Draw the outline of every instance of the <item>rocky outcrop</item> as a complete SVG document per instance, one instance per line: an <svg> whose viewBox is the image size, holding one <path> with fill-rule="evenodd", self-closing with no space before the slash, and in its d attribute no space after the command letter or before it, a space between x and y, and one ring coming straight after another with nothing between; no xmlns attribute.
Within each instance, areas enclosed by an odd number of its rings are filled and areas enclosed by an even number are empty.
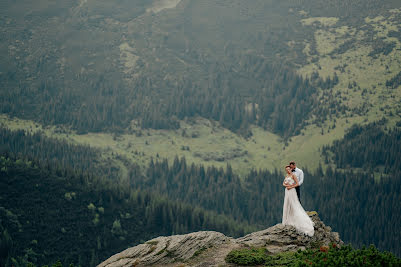
<svg viewBox="0 0 401 267"><path fill-rule="evenodd" d="M233 249L243 247L265 247L270 254L275 254L287 251L294 251L314 247L326 246L332 243L339 246L343 245L338 233L331 232L331 228L323 223L316 212L309 212L308 214L315 223L315 234L311 237L298 232L294 227L278 224L264 230L252 233L237 239L232 238L220 233L212 231L206 231L196 232L184 235L177 235L165 237L160 237L150 240L145 243L128 249L111 257L97 266L99 267L158 266L218 266L225 265L224 257Z"/></svg>
<svg viewBox="0 0 401 267"><path fill-rule="evenodd" d="M297 251L295 250L314 247L327 246L331 243L339 245L343 244L337 232L331 232L331 227L327 226L321 221L316 212L310 212L308 213L315 225L315 231L314 236L310 237L299 232L292 226L287 226L279 224L261 231L252 233L243 237L237 239L236 242L243 245L257 247L266 247L269 252L273 254L288 251Z"/></svg>
<svg viewBox="0 0 401 267"><path fill-rule="evenodd" d="M99 267L141 266L158 265L167 266L165 265L177 262L186 262L200 254L209 248L218 247L224 244L230 243L233 239L224 235L224 234L212 231L201 231L183 235L177 235L165 237L160 237L150 240L145 243L126 250L113 256L98 266Z"/></svg>

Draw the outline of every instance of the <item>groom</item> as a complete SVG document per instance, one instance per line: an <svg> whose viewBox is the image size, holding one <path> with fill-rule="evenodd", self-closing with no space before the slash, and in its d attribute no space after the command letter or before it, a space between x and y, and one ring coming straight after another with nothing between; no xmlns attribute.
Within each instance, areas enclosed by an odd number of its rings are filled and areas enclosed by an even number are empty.
<svg viewBox="0 0 401 267"><path fill-rule="evenodd" d="M299 184L300 185L296 187L296 190L299 201L301 204L300 193L300 186L302 185L304 178L304 174L302 170L296 167L296 163L293 161L292 160L289 164L289 165L292 170L292 171L296 176L298 180Z"/></svg>

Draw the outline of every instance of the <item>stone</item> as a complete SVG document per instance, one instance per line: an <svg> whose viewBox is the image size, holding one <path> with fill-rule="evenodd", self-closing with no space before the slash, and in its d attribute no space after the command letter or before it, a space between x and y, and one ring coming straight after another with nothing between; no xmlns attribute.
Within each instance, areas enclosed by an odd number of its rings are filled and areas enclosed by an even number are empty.
<svg viewBox="0 0 401 267"><path fill-rule="evenodd" d="M251 233L243 237L235 239L213 231L204 231L196 232L184 235L177 235L166 237L159 237L148 241L143 244L127 249L122 252L115 255L98 265L98 267L159 266L191 266L195 267L208 266L220 266L225 264L224 260L227 254L233 249L244 247L265 247L269 254L277 254L282 252L304 250L308 248L323 247L327 247L332 243L338 246L342 246L344 244L337 232L331 232L331 227L325 225L318 216L317 212L308 212L308 214L315 224L315 233L313 238L298 232L295 227L286 225L278 224L263 230Z"/></svg>

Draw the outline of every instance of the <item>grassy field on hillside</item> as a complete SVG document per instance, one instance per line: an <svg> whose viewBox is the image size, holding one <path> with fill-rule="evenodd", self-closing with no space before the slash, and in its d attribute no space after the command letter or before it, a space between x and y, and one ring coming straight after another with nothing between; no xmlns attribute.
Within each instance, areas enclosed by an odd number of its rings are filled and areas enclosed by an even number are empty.
<svg viewBox="0 0 401 267"><path fill-rule="evenodd" d="M117 155L121 155L133 162L143 166L147 164L151 158L168 158L171 163L175 156L185 156L189 163L199 163L209 166L215 166L226 167L227 163L231 164L235 172L241 175L245 175L252 169L269 169L280 168L285 165L291 160L297 161L300 167L312 170L318 167L320 160L320 147L342 137L345 131L350 125L351 121L347 123L345 118L337 120L337 126L335 131L328 132L322 135L321 129L313 125L308 126L301 135L293 137L289 143L284 143L281 138L258 127L252 127L253 137L245 139L223 128L216 123L200 118L191 123L182 121L180 129L175 131L139 130L135 133L118 135L106 133L90 133L82 135L77 134L73 131L54 126L45 128L35 122L13 118L1 115L0 122L11 129L24 129L28 131L42 131L48 136L60 138L79 144L86 144L101 149L103 158L112 158L118 163ZM351 122L363 122L363 118L354 117ZM120 163L123 178L126 173L123 162Z"/></svg>
<svg viewBox="0 0 401 267"><path fill-rule="evenodd" d="M291 160L295 160L301 168L316 169L322 161L320 151L323 145L331 144L335 140L342 138L346 130L355 123L364 124L386 117L390 127L400 120L401 112L401 86L390 90L385 83L401 71L401 41L389 33L400 31L401 10L390 10L386 16L365 19L366 24L357 28L343 25L338 17L305 17L299 22L306 28L312 27L315 32L315 40L305 41L303 50L307 59L307 64L299 67L298 72L306 77L317 71L321 77L333 77L336 72L340 81L333 89L337 98L341 98L342 104L348 107L348 111L328 119L319 126L313 123L313 117L300 134L285 141L279 136L252 125L252 136L246 139L222 127L216 122L200 118L191 119L180 121L181 127L176 130L142 130L133 123L123 134L99 133L79 134L62 126L44 127L36 122L0 115L0 123L12 129L23 129L31 131L43 130L46 135L65 139L77 144L87 144L101 149L103 158L114 159L121 167L122 178L127 175L124 162L119 159L117 155L122 156L132 162L143 166L147 164L151 158L168 158L170 162L177 156L185 156L188 162L224 167L228 164L232 165L234 171L243 176L254 168L272 169L281 168ZM122 56L126 59L125 64L128 69L134 66L137 59L132 53L130 45L120 47ZM375 40L381 40L381 45L393 44L392 51L386 54L374 47ZM371 42L365 41L371 37ZM322 89L321 94L326 94ZM315 53L311 47L315 47Z"/></svg>
<svg viewBox="0 0 401 267"><path fill-rule="evenodd" d="M386 87L386 82L398 74L401 70L401 43L398 38L390 37L390 32L397 32L401 30L399 23L401 17L400 10L390 10L387 17L380 16L373 18L365 18L366 25L359 28L343 26L339 22L333 23L320 23L315 32L315 38L317 55L307 55L310 63L299 69L299 73L305 76L311 76L313 72L318 72L321 77L333 77L335 72L338 76L339 82L333 90L339 93L337 97L342 98L344 104L351 109L359 110L365 120L372 121L379 119L383 116L390 120L389 124L392 125L401 118L401 87L391 88ZM373 46L376 40L380 40L380 46L394 45L390 53L382 52ZM351 111L343 117L350 117L355 115L356 111ZM373 42L366 42L367 38L371 38ZM329 21L336 21L331 18L325 18ZM325 21L321 18L315 21ZM305 27L312 25L304 23Z"/></svg>

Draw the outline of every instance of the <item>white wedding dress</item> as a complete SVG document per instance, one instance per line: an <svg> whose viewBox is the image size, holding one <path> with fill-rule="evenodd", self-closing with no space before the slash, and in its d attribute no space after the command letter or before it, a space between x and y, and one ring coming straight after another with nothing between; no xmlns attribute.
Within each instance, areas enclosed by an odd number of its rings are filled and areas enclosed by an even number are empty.
<svg viewBox="0 0 401 267"><path fill-rule="evenodd" d="M285 195L283 209L282 225L291 225L295 227L299 231L309 236L314 236L314 223L307 214L302 206L299 201L297 195L296 190L297 189L293 188L289 190L285 188ZM287 176L283 182L290 184L294 184L295 182L291 176Z"/></svg>

